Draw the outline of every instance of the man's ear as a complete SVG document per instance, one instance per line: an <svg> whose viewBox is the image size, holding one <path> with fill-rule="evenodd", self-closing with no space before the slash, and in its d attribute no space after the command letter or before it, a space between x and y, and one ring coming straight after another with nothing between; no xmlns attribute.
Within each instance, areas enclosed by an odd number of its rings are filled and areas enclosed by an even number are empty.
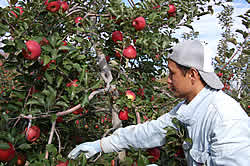
<svg viewBox="0 0 250 166"><path fill-rule="evenodd" d="M190 68L189 72L189 76L192 81L199 79L200 79L200 77L197 69L193 68Z"/></svg>

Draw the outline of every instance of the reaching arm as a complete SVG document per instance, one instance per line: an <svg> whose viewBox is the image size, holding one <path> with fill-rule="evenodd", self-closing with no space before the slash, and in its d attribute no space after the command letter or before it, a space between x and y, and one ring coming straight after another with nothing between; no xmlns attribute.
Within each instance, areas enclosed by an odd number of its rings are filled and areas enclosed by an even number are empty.
<svg viewBox="0 0 250 166"><path fill-rule="evenodd" d="M161 146L165 143L165 138L166 130L164 129L168 126L173 126L172 121L171 115L167 113L160 117L156 120L152 120L152 121L141 124L129 126L124 128L120 128L115 131L112 135L101 139L101 144L102 148L105 153L111 152L115 152L120 151L124 149L129 149L129 147L132 147L137 149L140 148L150 148L154 147Z"/></svg>

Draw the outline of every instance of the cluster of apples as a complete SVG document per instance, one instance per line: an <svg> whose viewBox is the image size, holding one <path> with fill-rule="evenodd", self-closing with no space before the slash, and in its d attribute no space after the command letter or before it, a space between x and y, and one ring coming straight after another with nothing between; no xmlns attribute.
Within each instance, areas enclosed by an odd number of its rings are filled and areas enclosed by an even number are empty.
<svg viewBox="0 0 250 166"><path fill-rule="evenodd" d="M128 107L124 107L124 110L121 110L118 115L118 116L120 120L128 120ZM125 95L129 100L134 101L136 98L136 96L134 92L130 90L127 90L125 93Z"/></svg>
<svg viewBox="0 0 250 166"><path fill-rule="evenodd" d="M144 17L141 16L136 18L132 21L132 26L134 27L136 31L140 31L144 29L146 25L146 22ZM130 45L126 47L123 51L123 56L126 58L131 59L135 59L136 57L136 53L137 55L135 47L132 45ZM114 31L112 34L112 39L117 45L118 41L123 41L123 36L122 32L118 31ZM120 52L116 51L116 56L119 58L121 58Z"/></svg>
<svg viewBox="0 0 250 166"><path fill-rule="evenodd" d="M17 161L16 165L19 166L23 166L25 164L26 158L23 154L17 152L12 144L13 143L8 142L9 148L1 148L0 151L0 162L10 162L17 154ZM25 130L26 137L27 141L32 142L36 141L40 136L40 128L36 126L31 126L27 131L27 127Z"/></svg>
<svg viewBox="0 0 250 166"><path fill-rule="evenodd" d="M136 18L132 21L132 26L134 27L136 31L140 31L144 29L146 26L146 22L144 17L141 16ZM130 45L123 49L123 56L128 59L135 59L136 57L136 50L134 46L132 45ZM118 31L114 31L112 34L112 39L117 45L118 41L123 41L123 36L122 32ZM172 17L176 15L176 8L173 4L169 4L169 8L168 13L169 17ZM121 58L121 56L119 52L117 50L115 56L119 58ZM157 6L153 8L158 8L161 6L159 5ZM137 40L134 40L134 44L135 42Z"/></svg>

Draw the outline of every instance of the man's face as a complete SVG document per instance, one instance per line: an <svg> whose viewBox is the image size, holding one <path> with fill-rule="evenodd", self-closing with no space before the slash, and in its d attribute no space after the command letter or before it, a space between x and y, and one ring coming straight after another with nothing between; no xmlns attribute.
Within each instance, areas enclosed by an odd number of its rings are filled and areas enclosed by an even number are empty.
<svg viewBox="0 0 250 166"><path fill-rule="evenodd" d="M191 88L192 86L188 71L184 77L184 75L183 71L179 68L175 62L171 60L168 60L168 64L169 74L167 82L168 84L168 88L173 92L176 97L181 98L188 98L191 92Z"/></svg>

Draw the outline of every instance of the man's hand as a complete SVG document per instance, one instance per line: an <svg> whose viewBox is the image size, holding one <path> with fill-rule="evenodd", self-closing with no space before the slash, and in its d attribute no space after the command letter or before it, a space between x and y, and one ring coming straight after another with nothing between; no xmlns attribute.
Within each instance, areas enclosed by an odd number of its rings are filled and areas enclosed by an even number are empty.
<svg viewBox="0 0 250 166"><path fill-rule="evenodd" d="M98 141L90 142L83 143L79 145L78 145L68 154L68 158L72 159L76 159L82 152L86 154L85 155L87 159L95 155L96 153L101 152L100 141L101 140L96 140Z"/></svg>

